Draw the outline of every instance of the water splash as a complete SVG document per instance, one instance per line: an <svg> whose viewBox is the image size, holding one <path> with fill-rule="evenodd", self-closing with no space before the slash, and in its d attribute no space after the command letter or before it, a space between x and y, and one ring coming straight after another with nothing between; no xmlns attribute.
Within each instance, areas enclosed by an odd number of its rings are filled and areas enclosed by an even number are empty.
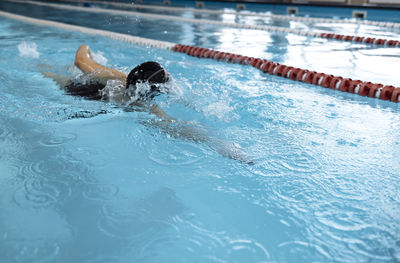
<svg viewBox="0 0 400 263"><path fill-rule="evenodd" d="M105 53L101 51L93 52L92 50L91 55L92 59L98 63L104 65L106 65L108 61L103 55Z"/></svg>
<svg viewBox="0 0 400 263"><path fill-rule="evenodd" d="M230 105L228 100L219 100L221 101L214 102L210 104L205 106L203 109L204 114L207 116L214 116L221 120L223 120L233 111L233 107L231 106Z"/></svg>
<svg viewBox="0 0 400 263"><path fill-rule="evenodd" d="M33 42L29 42L23 41L18 46L19 54L21 57L38 58L39 58L40 54L37 50L37 44Z"/></svg>
<svg viewBox="0 0 400 263"><path fill-rule="evenodd" d="M119 80L108 80L106 85L100 92L102 99L108 101L116 103L125 104L129 101L129 98L125 88L125 85Z"/></svg>

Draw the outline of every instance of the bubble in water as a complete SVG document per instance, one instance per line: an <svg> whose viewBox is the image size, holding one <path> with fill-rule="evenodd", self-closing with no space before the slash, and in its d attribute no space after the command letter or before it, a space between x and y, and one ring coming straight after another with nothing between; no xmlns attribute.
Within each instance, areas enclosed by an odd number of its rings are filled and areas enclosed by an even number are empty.
<svg viewBox="0 0 400 263"><path fill-rule="evenodd" d="M39 58L40 54L37 50L37 46L36 43L32 42L27 42L23 41L18 45L19 55L22 57Z"/></svg>

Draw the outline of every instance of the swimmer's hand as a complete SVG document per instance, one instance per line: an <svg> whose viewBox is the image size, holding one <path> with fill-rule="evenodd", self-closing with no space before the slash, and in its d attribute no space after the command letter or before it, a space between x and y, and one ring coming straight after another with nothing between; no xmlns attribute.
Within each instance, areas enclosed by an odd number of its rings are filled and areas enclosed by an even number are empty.
<svg viewBox="0 0 400 263"><path fill-rule="evenodd" d="M223 156L240 162L246 164L253 165L255 164L253 160L251 160L247 153L237 144L236 143L228 142L218 138L210 138L207 143L210 147Z"/></svg>
<svg viewBox="0 0 400 263"><path fill-rule="evenodd" d="M158 118L147 120L142 122L145 126L149 126L157 128L168 134L172 137L178 139L184 139L192 141L198 143L203 143L207 144L210 148L214 150L223 156L243 163L253 165L254 163L249 157L247 153L237 144L225 141L225 140L209 136L209 133L206 128L200 126L193 123L183 122L173 118L171 118L162 111L160 113L158 106L157 108L153 108L151 112L157 116ZM168 118L164 117L168 116Z"/></svg>

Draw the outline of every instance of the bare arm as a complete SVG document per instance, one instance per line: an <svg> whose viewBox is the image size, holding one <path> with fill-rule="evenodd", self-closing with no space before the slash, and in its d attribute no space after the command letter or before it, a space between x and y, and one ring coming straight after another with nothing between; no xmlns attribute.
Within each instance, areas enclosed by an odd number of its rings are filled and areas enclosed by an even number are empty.
<svg viewBox="0 0 400 263"><path fill-rule="evenodd" d="M181 121L178 120L169 116L159 108L155 106L157 108L151 107L149 112L159 117L158 119L153 119L149 121L142 122L145 126L149 126L155 128L160 129L164 132L175 138L184 139L198 143L204 143L217 152L223 156L235 160L248 164L255 164L248 155L238 144L232 143L216 137L210 135L208 129L195 124L190 123Z"/></svg>
<svg viewBox="0 0 400 263"><path fill-rule="evenodd" d="M109 68L99 64L92 59L91 55L91 51L88 45L81 45L77 50L74 63L83 73L90 74L92 77L104 82L107 82L107 80L119 80L125 84L127 78L126 74L114 69Z"/></svg>
<svg viewBox="0 0 400 263"><path fill-rule="evenodd" d="M64 87L71 79L71 77L60 75L56 74L52 72L42 72L42 73L46 78L50 78L54 80L60 87Z"/></svg>

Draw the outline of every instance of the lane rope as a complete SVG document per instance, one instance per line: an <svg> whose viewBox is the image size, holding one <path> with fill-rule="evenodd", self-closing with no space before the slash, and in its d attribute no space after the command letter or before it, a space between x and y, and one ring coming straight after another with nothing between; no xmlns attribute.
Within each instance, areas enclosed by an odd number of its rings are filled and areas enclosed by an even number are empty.
<svg viewBox="0 0 400 263"><path fill-rule="evenodd" d="M334 19L326 18L308 17L304 17L285 15L281 15L266 13L256 13L238 12L225 10L221 10L203 9L186 7L166 6L155 5L131 4L127 3L115 2L111 2L91 0L65 0L68 2L81 3L102 4L119 7L126 8L137 8L154 10L158 10L180 12L185 12L189 11L194 13L213 14L217 15L222 14L227 14L239 16L259 17L270 18L278 20L293 21L303 22L326 23L352 24L363 25L368 25L381 27L396 28L400 28L400 23L384 21L361 20L351 19Z"/></svg>
<svg viewBox="0 0 400 263"><path fill-rule="evenodd" d="M87 34L102 36L138 45L170 50L177 52L183 53L200 58L207 58L226 62L246 65L250 65L268 74L283 77L293 80L328 88L384 100L389 100L393 102L399 102L400 90L392 85L386 85L336 76L331 75L294 67L259 58L244 56L237 54L219 51L187 45L183 45L170 42L155 40L107 31L72 25L51 21L27 17L6 12L0 10L0 15L8 18L39 25L59 28L64 30L75 31Z"/></svg>
<svg viewBox="0 0 400 263"><path fill-rule="evenodd" d="M186 45L177 44L172 50L176 52L186 53L188 55L200 58L207 58L232 63L239 64L250 65L268 74L287 78L293 80L341 91L384 100L389 100L393 102L399 102L400 88L397 88L392 85L385 85L377 83L373 83L368 81L354 80L350 78L346 78L304 69L293 67L259 58L244 56L232 53L222 52L209 49Z"/></svg>
<svg viewBox="0 0 400 263"><path fill-rule="evenodd" d="M203 19L196 19L172 16L167 15L153 14L130 11L111 9L107 9L95 7L82 7L69 5L48 3L26 0L8 0L6 1L21 3L25 3L61 9L67 10L87 12L120 15L126 16L143 17L153 19L159 19L171 21L172 20L186 22L196 24L208 24L238 28L247 29L263 30L265 31L279 33L291 33L304 36L321 38L361 43L365 44L380 45L391 47L400 47L400 41L396 40L382 39L367 37L345 35L330 33L315 31L306 31L295 29L281 27L262 25L252 25L233 23L222 22Z"/></svg>
<svg viewBox="0 0 400 263"><path fill-rule="evenodd" d="M67 24L59 22L33 18L14 14L2 11L0 11L0 15L8 18L18 20L29 23L46 26L54 27L66 30L79 32L92 35L96 35L118 40L126 42L143 46L152 47L171 50L176 44L171 42L155 40L134 36L125 34L117 33L104 30L95 29L79 26Z"/></svg>

